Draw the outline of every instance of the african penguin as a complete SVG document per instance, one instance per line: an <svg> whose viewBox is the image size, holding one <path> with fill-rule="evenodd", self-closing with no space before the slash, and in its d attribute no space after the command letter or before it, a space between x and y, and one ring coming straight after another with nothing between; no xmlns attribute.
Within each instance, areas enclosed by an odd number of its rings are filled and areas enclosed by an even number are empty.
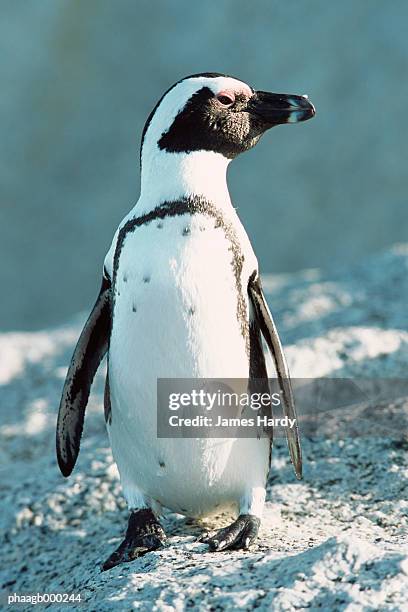
<svg viewBox="0 0 408 612"><path fill-rule="evenodd" d="M104 355L109 355L105 392L105 417L113 455L117 464L130 516L125 539L101 567L105 570L162 546L166 536L158 519L162 506L190 517L202 517L227 506L235 509L239 517L231 524L205 539L211 550L249 547L257 537L265 499L265 486L269 468L271 440L267 437L224 439L157 438L156 424L157 380L161 378L228 378L267 381L262 336L274 360L287 416L296 417L289 375L279 337L262 291L257 260L246 233L231 202L226 180L227 167L233 158L254 146L265 131L279 124L299 122L313 117L316 112L307 97L256 91L240 80L217 73L204 73L186 77L171 87L156 104L143 129L141 148L141 194L138 203L121 222L105 259L101 290L73 354L62 395L57 426L57 458L63 476L70 476L79 452L85 410L93 378ZM301 452L297 429L287 429L288 445L296 476L301 479Z"/></svg>

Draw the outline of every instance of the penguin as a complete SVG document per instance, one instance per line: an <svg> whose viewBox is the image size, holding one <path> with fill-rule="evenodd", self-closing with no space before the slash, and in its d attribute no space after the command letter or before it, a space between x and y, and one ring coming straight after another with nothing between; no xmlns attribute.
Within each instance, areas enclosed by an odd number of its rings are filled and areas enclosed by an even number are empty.
<svg viewBox="0 0 408 612"><path fill-rule="evenodd" d="M255 90L243 81L221 73L200 73L183 78L167 90L150 113L143 129L140 148L141 188L139 201L120 223L104 262L100 292L76 345L63 388L57 423L56 442L58 464L63 475L69 477L78 457L86 407L93 378L102 360L107 354L107 371L104 399L105 419L113 456L118 468L122 490L130 512L124 540L102 565L104 571L163 546L167 537L160 522L163 507L188 517L203 517L230 507L237 518L229 525L201 538L212 551L249 548L256 540L262 516L273 436L225 438L158 438L157 433L157 381L161 379L241 379L261 382L264 389L269 389L265 353L269 349L274 362L286 417L297 419L289 373L278 332L263 293L257 259L229 195L226 176L228 165L236 156L254 147L264 133L274 126L305 121L315 116L315 108L306 96L271 93ZM298 426L286 429L288 446L297 479L302 477L302 460Z"/></svg>

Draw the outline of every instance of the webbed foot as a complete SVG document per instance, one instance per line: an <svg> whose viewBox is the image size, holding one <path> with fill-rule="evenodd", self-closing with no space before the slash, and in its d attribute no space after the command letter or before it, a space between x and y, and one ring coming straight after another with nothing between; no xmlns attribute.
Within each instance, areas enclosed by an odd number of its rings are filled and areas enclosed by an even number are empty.
<svg viewBox="0 0 408 612"><path fill-rule="evenodd" d="M102 571L108 570L117 565L130 562L146 553L160 548L164 543L166 539L165 533L159 522L151 509L142 509L131 513L129 519L127 531L124 539L117 549L112 553L102 566Z"/></svg>
<svg viewBox="0 0 408 612"><path fill-rule="evenodd" d="M211 551L220 551L230 549L248 549L253 544L257 537L260 524L260 519L253 515L249 514L241 514L232 524L219 530L215 534L208 536L204 536L199 540L208 544Z"/></svg>

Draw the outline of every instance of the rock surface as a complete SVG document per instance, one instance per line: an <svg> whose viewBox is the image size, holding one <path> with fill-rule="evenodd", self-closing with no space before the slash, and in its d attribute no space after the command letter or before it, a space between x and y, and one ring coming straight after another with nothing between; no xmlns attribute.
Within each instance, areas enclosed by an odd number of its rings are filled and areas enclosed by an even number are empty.
<svg viewBox="0 0 408 612"><path fill-rule="evenodd" d="M1 592L80 592L88 610L105 611L138 608L143 610L222 609L315 610L403 610L408 600L408 472L406 431L341 439L320 435L303 438L305 470L303 482L297 482L290 467L285 444L279 440L274 450L265 516L259 541L250 552L209 553L196 539L203 527L172 513L163 519L169 537L167 546L132 563L101 574L100 564L118 543L126 526L127 514L105 432L101 404L103 372L99 373L90 402L81 452L74 475L65 481L58 472L54 455L54 431L57 405L68 361L82 321L82 316L72 324L39 333L8 333L0 335L1 449ZM323 376L350 377L405 377L408 360L408 246L398 246L355 268L340 270L329 277L317 271L265 278L264 285L284 342L293 374L300 377ZM373 404L373 417L384 423L391 417L407 424L408 402L406 396Z"/></svg>

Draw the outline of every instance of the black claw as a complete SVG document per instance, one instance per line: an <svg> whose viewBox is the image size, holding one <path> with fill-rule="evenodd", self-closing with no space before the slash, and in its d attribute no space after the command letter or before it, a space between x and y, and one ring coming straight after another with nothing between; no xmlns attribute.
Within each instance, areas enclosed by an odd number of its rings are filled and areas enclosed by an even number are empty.
<svg viewBox="0 0 408 612"><path fill-rule="evenodd" d="M203 534L198 538L197 539L198 542L203 543L207 543L209 538L210 538L210 534L207 532L206 532Z"/></svg>
<svg viewBox="0 0 408 612"><path fill-rule="evenodd" d="M145 509L131 513L125 538L116 550L109 557L102 566L102 572L122 563L130 562L139 557L151 551L156 550L162 546L166 540L166 536L159 522L151 510Z"/></svg>
<svg viewBox="0 0 408 612"><path fill-rule="evenodd" d="M260 519L252 515L241 515L229 526L219 530L211 537L206 537L203 541L208 544L211 551L219 551L231 549L248 549L255 540L258 534L260 523Z"/></svg>
<svg viewBox="0 0 408 612"><path fill-rule="evenodd" d="M259 529L260 521L257 517L250 516L252 520L248 520L237 542L235 543L234 548L239 548L248 549L255 541L257 537Z"/></svg>

